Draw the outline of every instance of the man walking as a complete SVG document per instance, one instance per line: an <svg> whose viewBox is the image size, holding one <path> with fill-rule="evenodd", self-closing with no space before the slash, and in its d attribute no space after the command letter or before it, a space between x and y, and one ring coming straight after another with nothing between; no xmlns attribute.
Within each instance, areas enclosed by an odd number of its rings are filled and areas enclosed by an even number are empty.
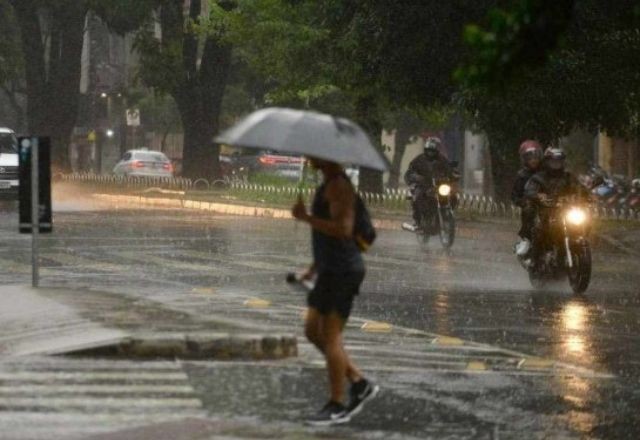
<svg viewBox="0 0 640 440"><path fill-rule="evenodd" d="M325 426L349 422L353 416L360 412L364 404L378 394L379 387L366 379L350 359L345 350L342 337L344 328L351 311L354 298L358 293L365 274L364 262L354 236L357 194L340 164L318 159L311 159L311 166L323 173L323 183L317 190L310 215L301 199L293 208L292 213L297 220L308 223L312 230L313 264L303 276L306 280L316 276L316 284L308 296L308 312L305 327L305 335L323 354L326 360L330 386L330 400L320 411L307 420L310 425ZM348 401L345 406L345 378L351 383Z"/></svg>

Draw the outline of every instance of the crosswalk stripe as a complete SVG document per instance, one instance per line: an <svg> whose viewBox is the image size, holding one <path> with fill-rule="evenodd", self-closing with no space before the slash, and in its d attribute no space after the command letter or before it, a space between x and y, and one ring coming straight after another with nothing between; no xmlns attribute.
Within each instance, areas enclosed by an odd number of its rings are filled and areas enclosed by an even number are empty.
<svg viewBox="0 0 640 440"><path fill-rule="evenodd" d="M20 371L12 372L0 371L0 380L5 381L28 381L37 382L55 380L73 380L75 379L84 381L95 380L132 380L148 381L187 380L186 374L182 372L168 372L156 373L140 371L106 372L85 372L78 374L71 372L49 371L31 372L33 371Z"/></svg>
<svg viewBox="0 0 640 440"><path fill-rule="evenodd" d="M10 360L0 363L0 371L10 369L14 369L17 371L36 371L67 370L76 371L81 374L84 371L97 371L101 370L126 372L139 370L149 372L169 372L174 373L179 370L179 364L174 361L145 361L142 365L139 361L127 360L121 360L93 359L65 357L32 356L20 358L19 360Z"/></svg>
<svg viewBox="0 0 640 440"><path fill-rule="evenodd" d="M4 386L0 385L0 395L26 395L31 394L38 395L55 394L59 395L68 394L127 394L140 393L163 394L186 394L193 395L194 391L190 386L182 385L141 385L137 384L121 385L87 385L73 384L61 385L57 384L45 385L29 385L24 383L19 385Z"/></svg>
<svg viewBox="0 0 640 440"><path fill-rule="evenodd" d="M202 408L202 403L199 399L187 398L142 398L138 397L124 398L120 397L116 398L95 397L69 398L35 397L8 397L0 396L0 407L51 408L57 409L61 408L78 407L90 409L94 408L113 409L121 408L130 411L135 408L153 408L168 407L175 408L179 407L198 408Z"/></svg>

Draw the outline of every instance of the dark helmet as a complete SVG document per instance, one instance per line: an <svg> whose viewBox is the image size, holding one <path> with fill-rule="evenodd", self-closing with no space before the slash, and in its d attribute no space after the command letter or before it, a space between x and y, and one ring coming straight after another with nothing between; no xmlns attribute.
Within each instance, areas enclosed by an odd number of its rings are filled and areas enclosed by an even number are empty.
<svg viewBox="0 0 640 440"><path fill-rule="evenodd" d="M441 143L440 139L436 137L430 137L425 141L424 148L424 152L427 158L432 160L437 158L440 154L440 150L439 150Z"/></svg>
<svg viewBox="0 0 640 440"><path fill-rule="evenodd" d="M540 143L534 140L526 140L520 145L519 152L520 157L523 165L527 164L529 160L534 159L542 160L543 154L543 149Z"/></svg>
<svg viewBox="0 0 640 440"><path fill-rule="evenodd" d="M544 154L544 158L545 164L547 168L553 171L564 171L565 167L566 159L566 155L563 149L554 147L548 147Z"/></svg>

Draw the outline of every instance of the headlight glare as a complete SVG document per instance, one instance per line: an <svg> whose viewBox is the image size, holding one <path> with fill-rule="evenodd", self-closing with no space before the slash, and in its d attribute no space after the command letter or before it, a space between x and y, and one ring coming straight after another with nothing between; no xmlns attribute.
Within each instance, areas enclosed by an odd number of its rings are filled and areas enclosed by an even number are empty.
<svg viewBox="0 0 640 440"><path fill-rule="evenodd" d="M583 209L579 208L571 208L566 215L566 220L571 224L578 226L584 224L587 219L587 214Z"/></svg>
<svg viewBox="0 0 640 440"><path fill-rule="evenodd" d="M438 191L439 195L444 197L449 196L451 192L451 189L450 185L447 184L443 184L439 186Z"/></svg>

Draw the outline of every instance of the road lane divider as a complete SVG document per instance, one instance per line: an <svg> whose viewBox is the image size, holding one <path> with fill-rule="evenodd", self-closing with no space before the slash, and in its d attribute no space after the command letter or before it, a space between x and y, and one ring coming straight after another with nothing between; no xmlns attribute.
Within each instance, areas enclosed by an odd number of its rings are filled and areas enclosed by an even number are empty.
<svg viewBox="0 0 640 440"><path fill-rule="evenodd" d="M245 300L243 304L248 307L253 308L267 308L271 306L271 302L260 298L250 298L246 300Z"/></svg>
<svg viewBox="0 0 640 440"><path fill-rule="evenodd" d="M467 372L468 371L485 371L487 370L487 366L484 362L480 361L469 361L466 367Z"/></svg>
<svg viewBox="0 0 640 440"><path fill-rule="evenodd" d="M211 287L196 287L192 289L192 291L193 293L204 294L208 295L215 294L215 289Z"/></svg>
<svg viewBox="0 0 640 440"><path fill-rule="evenodd" d="M393 326L387 322L371 321L367 321L361 326L361 330L365 332L372 333L389 333L393 330Z"/></svg>
<svg viewBox="0 0 640 440"><path fill-rule="evenodd" d="M445 346L460 346L465 344L465 341L459 338L446 336L437 336L432 342L432 344L436 345Z"/></svg>
<svg viewBox="0 0 640 440"><path fill-rule="evenodd" d="M541 358L533 357L529 357L521 360L518 364L518 369L531 370L551 369L556 366L556 362L550 359Z"/></svg>

